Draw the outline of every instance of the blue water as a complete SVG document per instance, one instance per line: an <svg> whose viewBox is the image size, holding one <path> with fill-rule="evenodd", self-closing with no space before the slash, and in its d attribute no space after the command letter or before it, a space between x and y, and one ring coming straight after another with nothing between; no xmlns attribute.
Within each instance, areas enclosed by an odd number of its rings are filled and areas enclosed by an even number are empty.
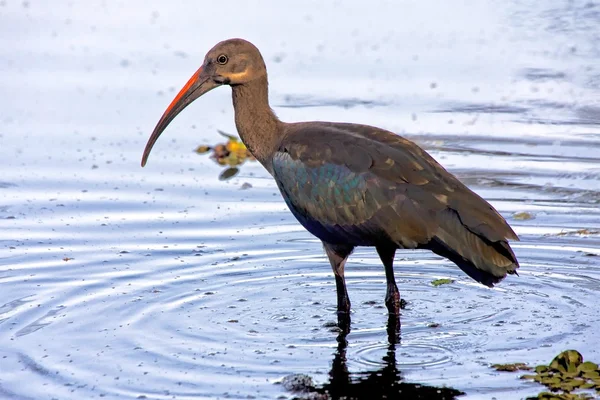
<svg viewBox="0 0 600 400"><path fill-rule="evenodd" d="M343 365L354 383L365 373L395 368L406 383L452 387L475 399L520 398L540 392L543 387L488 368L493 362L547 363L563 349L577 348L587 360L600 361L597 333L600 328L600 147L600 6L586 1L510 2L377 2L367 8L363 2L239 2L206 4L195 2L43 2L0 0L0 251L0 398L31 399L291 398L298 395L281 383L285 376L304 373L321 386L332 380L332 367ZM375 251L360 248L347 263L348 288L353 307L353 324L345 348L338 345L335 323L335 283L320 244L297 224L280 197L274 182L257 163L247 162L233 180L219 181L220 166L192 151L198 144L222 141L217 129L235 134L229 89L221 87L199 100L176 119L156 144L146 168L139 167L143 146L164 109L217 41L242 36L261 48L270 72L271 103L282 120L328 120L375 124L413 139L499 210L522 239L513 245L522 268L493 290L474 283L452 264L426 251L399 251L396 258L396 280L408 307L403 311L401 338L390 361L386 329L385 276ZM432 279L453 278L454 284L432 287ZM531 220L513 217L527 211Z"/></svg>

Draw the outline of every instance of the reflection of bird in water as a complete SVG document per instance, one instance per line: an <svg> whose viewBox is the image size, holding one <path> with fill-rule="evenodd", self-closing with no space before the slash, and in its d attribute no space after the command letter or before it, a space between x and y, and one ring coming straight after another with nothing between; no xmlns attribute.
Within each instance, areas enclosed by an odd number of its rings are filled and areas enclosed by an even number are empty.
<svg viewBox="0 0 600 400"><path fill-rule="evenodd" d="M202 65L175 98L158 123L146 146L142 161L144 166L155 142L171 121L187 106L205 93L221 85L229 85L232 89L236 126L241 139L253 155L274 178L284 199L292 213L307 230L321 240L332 267L336 281L338 317L347 326L350 318L350 303L345 282L345 262L357 245L375 247L384 266L387 284L385 302L390 314L400 315L401 302L393 271L394 257L397 249L427 249L449 259L475 280L491 287L509 274L515 273L519 265L508 241L519 239L503 218L493 207L463 184L414 143L389 131L366 125L325 122L284 123L270 109L266 66L260 52L253 44L241 39L233 39L219 43L208 52Z"/></svg>
<svg viewBox="0 0 600 400"><path fill-rule="evenodd" d="M377 370L353 373L348 370L346 354L348 345L347 332L343 331L337 338L338 344L329 374L329 381L321 385L314 385L311 378L305 375L293 375L285 378L283 384L285 388L295 393L295 399L302 400L327 400L334 399L357 400L396 399L419 400L417 399L446 400L454 399L464 393L453 388L428 386L416 383L403 382L401 371L397 368L396 353L396 345L400 343L396 330L397 323L394 316L390 315L388 322L388 346L386 354L382 359L383 366Z"/></svg>

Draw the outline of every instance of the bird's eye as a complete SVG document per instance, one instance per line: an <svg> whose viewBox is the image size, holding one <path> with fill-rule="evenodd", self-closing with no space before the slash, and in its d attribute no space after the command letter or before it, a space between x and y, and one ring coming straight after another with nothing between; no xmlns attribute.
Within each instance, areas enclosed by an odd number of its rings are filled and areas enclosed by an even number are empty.
<svg viewBox="0 0 600 400"><path fill-rule="evenodd" d="M222 54L217 57L217 62L222 65L227 63L228 61L228 57L226 55Z"/></svg>

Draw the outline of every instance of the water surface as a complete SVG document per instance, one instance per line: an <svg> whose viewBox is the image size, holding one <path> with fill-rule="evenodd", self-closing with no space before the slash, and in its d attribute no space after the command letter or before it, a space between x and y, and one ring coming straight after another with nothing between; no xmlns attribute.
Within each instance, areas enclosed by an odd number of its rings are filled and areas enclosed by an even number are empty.
<svg viewBox="0 0 600 400"><path fill-rule="evenodd" d="M343 393L349 385L384 376L380 387L402 384L453 388L471 398L520 398L538 393L543 388L488 368L491 363L516 361L546 363L563 349L576 348L589 360L600 361L598 342L600 279L600 47L600 6L584 1L439 3L381 2L367 9L362 2L324 3L239 2L230 7L186 1L171 6L158 2L22 2L0 1L0 84L2 88L0 127L0 397L20 399L143 398L292 398L283 377L300 373L311 377L315 385ZM520 277L510 276L493 291L472 281L450 262L422 251L398 251L395 276L407 306L402 315L401 343L388 345L384 271L373 249L357 249L347 267L348 288L353 306L353 330L340 342L335 325L335 288L332 273L318 241L302 229L287 210L270 176L255 163L246 163L235 178L224 182L217 179L222 168L192 151L198 144L221 140L217 130L235 133L229 89L216 89L180 115L155 146L146 169L138 166L145 141L167 104L217 40L238 36L254 41L263 51L271 77L271 100L278 115L287 122L318 119L375 124L413 139L505 215L522 240L513 246L521 264ZM432 287L432 279L453 278L454 284ZM514 218L524 212L534 218Z"/></svg>

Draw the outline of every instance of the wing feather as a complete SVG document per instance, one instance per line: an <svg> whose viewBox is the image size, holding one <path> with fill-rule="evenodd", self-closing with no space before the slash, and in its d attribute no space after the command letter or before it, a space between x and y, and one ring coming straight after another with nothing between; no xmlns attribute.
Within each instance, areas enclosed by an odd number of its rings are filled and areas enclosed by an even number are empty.
<svg viewBox="0 0 600 400"><path fill-rule="evenodd" d="M328 224L351 225L377 221L383 230L396 241L421 243L436 233L442 211L449 209L455 211L461 222L469 231L491 242L496 242L509 239L518 240L517 236L504 219L492 206L450 174L426 152L414 143L390 132L373 127L361 125L317 122L313 123L299 124L286 135L274 160L274 168L283 188L291 192L289 198L299 210L308 210L310 215ZM297 196L302 189L303 195Z"/></svg>

